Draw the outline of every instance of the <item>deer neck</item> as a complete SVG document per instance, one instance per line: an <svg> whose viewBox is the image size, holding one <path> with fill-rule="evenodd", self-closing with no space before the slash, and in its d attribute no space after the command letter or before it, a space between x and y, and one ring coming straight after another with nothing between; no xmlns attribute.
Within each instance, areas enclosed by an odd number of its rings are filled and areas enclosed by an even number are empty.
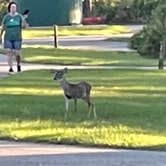
<svg viewBox="0 0 166 166"><path fill-rule="evenodd" d="M59 79L60 85L63 89L66 89L67 88L69 83L67 82L65 78L64 78L60 80Z"/></svg>

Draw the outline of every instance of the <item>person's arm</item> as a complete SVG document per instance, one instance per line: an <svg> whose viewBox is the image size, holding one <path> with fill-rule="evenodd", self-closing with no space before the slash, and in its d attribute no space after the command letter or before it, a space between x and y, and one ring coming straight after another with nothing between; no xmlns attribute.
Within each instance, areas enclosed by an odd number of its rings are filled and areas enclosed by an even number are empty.
<svg viewBox="0 0 166 166"><path fill-rule="evenodd" d="M2 25L1 28L0 36L1 38L5 29L4 25Z"/></svg>
<svg viewBox="0 0 166 166"><path fill-rule="evenodd" d="M5 29L4 25L1 26L0 37L0 43L2 43L2 37L3 33L5 30Z"/></svg>
<svg viewBox="0 0 166 166"><path fill-rule="evenodd" d="M29 10L27 8L21 15L20 13L21 19L21 24L22 28L24 28L28 27L28 24L26 20L28 17Z"/></svg>
<svg viewBox="0 0 166 166"><path fill-rule="evenodd" d="M27 16L26 18L23 14L21 17L21 24L22 28L27 28L28 25L26 21Z"/></svg>
<svg viewBox="0 0 166 166"><path fill-rule="evenodd" d="M26 28L27 26L25 20L23 20L22 23L22 28Z"/></svg>

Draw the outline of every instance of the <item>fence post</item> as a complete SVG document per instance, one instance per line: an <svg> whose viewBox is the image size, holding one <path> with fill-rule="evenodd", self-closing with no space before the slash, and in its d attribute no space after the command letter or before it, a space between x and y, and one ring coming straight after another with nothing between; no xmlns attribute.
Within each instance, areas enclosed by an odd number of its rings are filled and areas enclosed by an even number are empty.
<svg viewBox="0 0 166 166"><path fill-rule="evenodd" d="M56 25L54 25L54 47L57 48L58 48L58 26Z"/></svg>

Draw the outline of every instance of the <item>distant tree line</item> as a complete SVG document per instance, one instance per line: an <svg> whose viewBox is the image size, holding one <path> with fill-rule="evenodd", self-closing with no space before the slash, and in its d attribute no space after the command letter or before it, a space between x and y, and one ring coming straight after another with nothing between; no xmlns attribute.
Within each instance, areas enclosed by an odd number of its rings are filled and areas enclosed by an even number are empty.
<svg viewBox="0 0 166 166"><path fill-rule="evenodd" d="M107 23L146 23L149 19L153 10L155 9L159 2L159 0L117 0L93 0L93 14L100 16L105 16L107 21Z"/></svg>

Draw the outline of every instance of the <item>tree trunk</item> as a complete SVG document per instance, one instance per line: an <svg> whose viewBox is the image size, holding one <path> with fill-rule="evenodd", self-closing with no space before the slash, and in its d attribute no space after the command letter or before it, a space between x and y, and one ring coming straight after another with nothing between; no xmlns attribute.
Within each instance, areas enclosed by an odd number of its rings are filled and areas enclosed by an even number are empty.
<svg viewBox="0 0 166 166"><path fill-rule="evenodd" d="M164 42L160 42L160 47L159 60L159 64L158 65L159 69L164 69L164 59L166 52L166 43Z"/></svg>
<svg viewBox="0 0 166 166"><path fill-rule="evenodd" d="M92 0L84 0L83 3L83 13L85 17L89 17L91 15L92 9Z"/></svg>

